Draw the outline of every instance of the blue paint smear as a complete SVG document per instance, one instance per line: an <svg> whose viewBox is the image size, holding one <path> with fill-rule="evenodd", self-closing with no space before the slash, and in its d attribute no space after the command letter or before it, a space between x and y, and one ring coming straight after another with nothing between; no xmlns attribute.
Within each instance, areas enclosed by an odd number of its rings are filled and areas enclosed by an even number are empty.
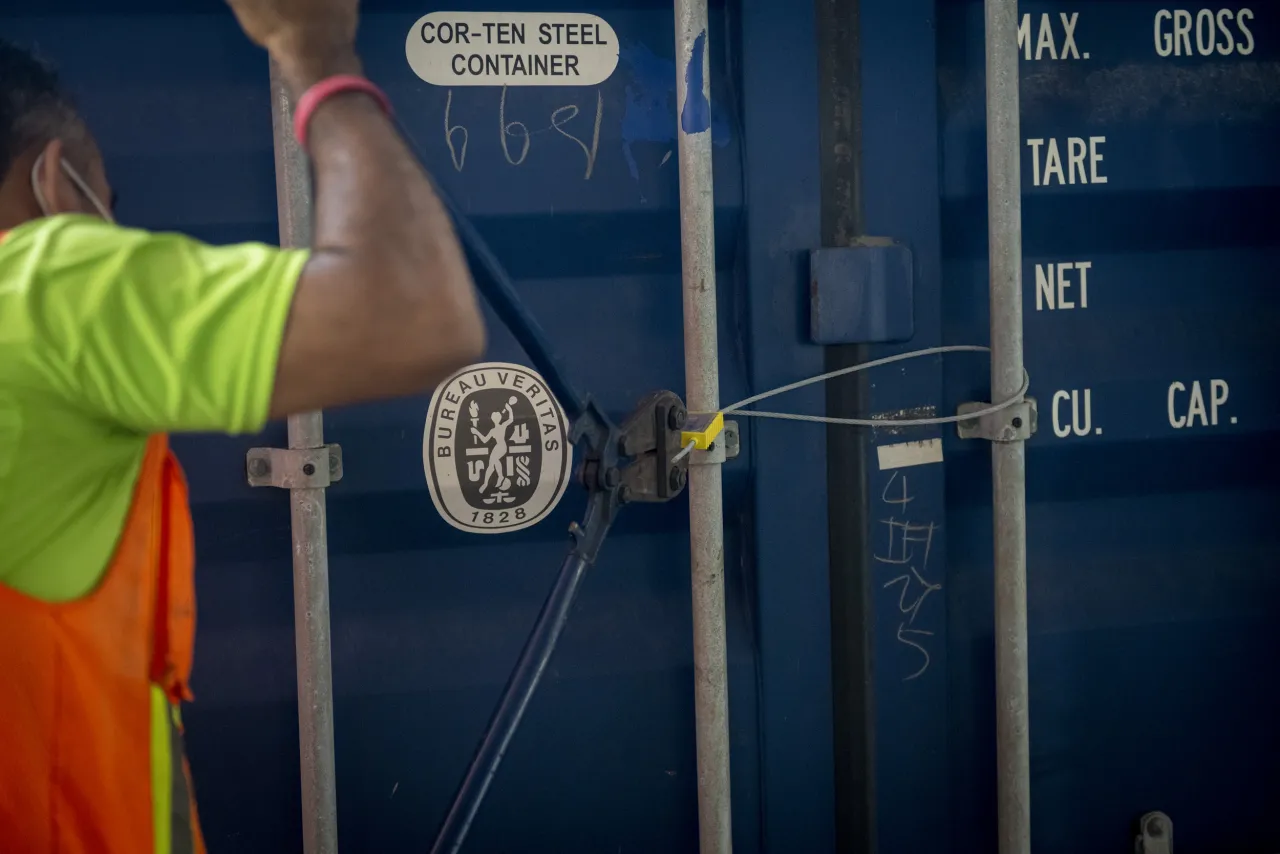
<svg viewBox="0 0 1280 854"><path fill-rule="evenodd" d="M644 44L636 43L620 49L620 58L631 69L631 80L625 87L625 108L621 130L624 157L631 177L639 181L639 171L633 150L635 142L674 143L676 138L675 77L676 73L674 60L657 56ZM727 146L730 140L730 126L725 110L713 102L710 112L710 126L713 144L718 147ZM697 61L697 75L701 77L700 51L705 50L705 38L700 36L694 50ZM699 78L697 90L705 123L706 101L700 95L702 82ZM682 129L685 122L681 116Z"/></svg>
<svg viewBox="0 0 1280 854"><path fill-rule="evenodd" d="M687 134L697 134L708 130L710 126L710 105L708 100L703 94L703 63L706 46L706 33L704 29L695 39L690 58L685 70L686 90L686 101L681 114L681 130Z"/></svg>

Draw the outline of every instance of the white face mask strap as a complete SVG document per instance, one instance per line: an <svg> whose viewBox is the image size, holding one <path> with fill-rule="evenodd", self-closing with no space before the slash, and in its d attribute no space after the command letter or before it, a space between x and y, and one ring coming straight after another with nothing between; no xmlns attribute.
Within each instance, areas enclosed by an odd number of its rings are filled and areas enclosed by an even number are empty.
<svg viewBox="0 0 1280 854"><path fill-rule="evenodd" d="M40 173L44 160L45 154L42 152L37 158L32 168L31 177L32 189L36 200L42 214L46 216L51 215L49 208L41 187L40 177Z"/></svg>
<svg viewBox="0 0 1280 854"><path fill-rule="evenodd" d="M60 166L62 170L88 200L102 218L109 223L115 223L114 217L75 169L64 159L60 159ZM42 152L37 158L32 170L32 188L37 202L43 214L47 216L51 215L49 207L40 185L39 174L45 156Z"/></svg>

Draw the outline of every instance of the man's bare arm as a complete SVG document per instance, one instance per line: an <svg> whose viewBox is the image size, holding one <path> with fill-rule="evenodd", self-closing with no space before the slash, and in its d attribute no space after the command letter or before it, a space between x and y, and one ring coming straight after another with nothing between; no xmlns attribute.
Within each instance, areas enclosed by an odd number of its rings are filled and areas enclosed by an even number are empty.
<svg viewBox="0 0 1280 854"><path fill-rule="evenodd" d="M425 391L484 352L484 326L469 272L450 220L427 177L391 123L369 96L351 93L331 97L317 108L308 127L308 147L314 170L314 251L300 278L284 336L271 408L272 416ZM356 0L231 0L249 36L270 50L295 98L310 86L332 75L361 73L353 47Z"/></svg>

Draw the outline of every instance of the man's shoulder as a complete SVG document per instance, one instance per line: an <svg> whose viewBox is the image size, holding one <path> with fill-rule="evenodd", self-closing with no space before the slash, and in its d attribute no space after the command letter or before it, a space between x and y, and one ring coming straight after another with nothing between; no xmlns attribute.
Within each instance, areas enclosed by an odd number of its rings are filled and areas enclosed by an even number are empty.
<svg viewBox="0 0 1280 854"><path fill-rule="evenodd" d="M145 236L148 232L123 227L86 214L62 214L34 219L10 229L0 243L0 257L47 250L54 247L50 243L89 246L108 246L122 241L135 240Z"/></svg>
<svg viewBox="0 0 1280 854"><path fill-rule="evenodd" d="M0 242L0 345L31 344L52 333L60 340L70 334L73 338L90 319L129 308L133 300L112 298L112 293L129 290L140 283L170 282L182 270L181 250L166 252L158 244L190 239L124 227L88 215L74 214L35 219L10 230Z"/></svg>
<svg viewBox="0 0 1280 854"><path fill-rule="evenodd" d="M11 372L23 367L32 350L52 326L61 326L69 310L83 303L79 285L94 280L93 260L112 239L107 224L88 216L58 216L29 221L7 232L0 242L0 352L9 371L0 369L0 377L14 378Z"/></svg>

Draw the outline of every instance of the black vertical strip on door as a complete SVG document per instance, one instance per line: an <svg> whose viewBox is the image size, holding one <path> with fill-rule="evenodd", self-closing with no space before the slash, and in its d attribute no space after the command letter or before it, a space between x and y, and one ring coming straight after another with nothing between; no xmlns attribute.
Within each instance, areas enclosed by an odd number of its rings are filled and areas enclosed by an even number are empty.
<svg viewBox="0 0 1280 854"><path fill-rule="evenodd" d="M867 441L863 429L828 424L826 435L831 606L837 852L875 852L873 751L874 725L870 652L869 539ZM815 0L819 73L821 224L823 248L853 246L863 230L861 203L861 122L859 0ZM865 417L866 375L861 372L826 382L826 413L836 417ZM827 346L824 365L830 372L868 359L866 345Z"/></svg>

